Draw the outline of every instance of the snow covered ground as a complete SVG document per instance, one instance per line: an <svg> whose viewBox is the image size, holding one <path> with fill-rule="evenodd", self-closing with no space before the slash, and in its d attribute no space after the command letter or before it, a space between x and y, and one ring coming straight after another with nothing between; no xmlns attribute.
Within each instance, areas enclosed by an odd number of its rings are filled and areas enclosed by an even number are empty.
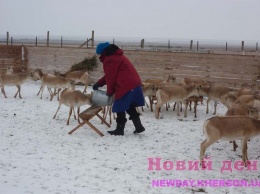
<svg viewBox="0 0 260 194"><path fill-rule="evenodd" d="M162 119L156 120L153 114L146 107L141 119L147 131L138 135L133 134L134 127L131 121L126 122L125 136L119 137L111 136L105 132L109 129L100 123L98 117L90 121L106 135L101 137L86 125L71 135L67 133L79 123L71 117L70 125L66 126L69 108L65 106L61 107L56 119L52 118L58 106L57 98L49 102L47 90L46 89L42 100L36 95L40 86L39 82L28 82L22 86L22 99L14 99L13 97L16 91L16 87L6 87L7 99L0 94L0 194L7 194L40 193L63 194L112 193L116 194L131 193L135 194L140 193L181 193L185 194L190 193L237 193L241 194L258 193L260 187L223 187L201 186L195 187L189 186L171 187L157 187L152 185L153 180L220 180L260 180L259 170L259 163L256 170L245 170L221 171L222 161L229 160L235 161L241 159L240 141L236 152L232 152L232 144L226 141L220 141L214 144L206 151L213 161L212 170L176 170L176 161L184 161L187 168L189 161L196 161L199 157L200 144L204 139L202 132L202 127L205 120L212 117L213 102L210 107L210 114L205 114L205 105L198 105L198 118L194 121L193 113L189 112L187 117L181 121L177 119L176 112L168 111L163 107L161 113ZM259 139L254 137L248 144L248 154L250 160L258 160L260 156ZM161 170L148 170L149 165L148 158L161 158ZM174 162L174 168L170 171L163 169L163 162L168 160ZM218 115L223 115L227 109L220 104L217 111ZM111 130L115 128L116 123L113 121Z"/></svg>

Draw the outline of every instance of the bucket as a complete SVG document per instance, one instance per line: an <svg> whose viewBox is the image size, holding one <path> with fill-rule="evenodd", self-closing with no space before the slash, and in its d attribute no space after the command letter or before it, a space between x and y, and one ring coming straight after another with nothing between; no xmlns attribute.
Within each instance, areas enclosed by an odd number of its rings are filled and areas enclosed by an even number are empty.
<svg viewBox="0 0 260 194"><path fill-rule="evenodd" d="M105 91L99 90L94 90L93 93L92 100L92 104L95 106L100 107L107 106L111 106L113 102L113 97L111 96L107 96Z"/></svg>

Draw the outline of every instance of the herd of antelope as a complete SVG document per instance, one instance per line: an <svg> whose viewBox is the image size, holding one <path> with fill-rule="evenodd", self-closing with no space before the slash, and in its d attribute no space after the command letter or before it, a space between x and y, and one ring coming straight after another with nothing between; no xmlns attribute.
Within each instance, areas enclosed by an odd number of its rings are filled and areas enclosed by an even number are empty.
<svg viewBox="0 0 260 194"><path fill-rule="evenodd" d="M228 108L225 116L216 116L205 121L203 128L206 139L201 143L200 154L200 161L203 162L205 151L209 146L220 139L232 141L234 152L237 147L235 140L242 140L242 159L246 167L247 164L247 141L251 138L260 134L260 124L259 117L260 99L258 96L258 91L246 88L234 89L222 84L214 83L210 83L202 79L187 77L178 82L175 76L169 76L168 79L148 79L143 81L142 85L144 97L148 97L150 103L147 107L150 105L150 110L153 111L153 105L155 105L155 118L160 119L159 113L162 105L166 105L166 109L170 108L170 103L175 102L174 107L177 105L177 116L180 116L180 111L183 105L185 106L184 113L184 117L187 117L187 110L189 105L191 111L191 104L194 103L194 107L195 119L197 116L197 108L198 102L202 102L205 96L207 99L206 113L209 113L209 101L214 100L214 115L216 114L218 101ZM44 74L41 69L35 69L34 71L26 73L13 73L12 68L7 67L7 72L0 74L1 91L6 99L7 97L4 88L7 86L17 86L17 91L14 97L18 95L21 99L21 86L25 81L30 79L35 81L40 80L42 84L38 93L41 99L45 86L46 86L50 95L50 101L56 95L59 102L58 108L53 118L55 118L62 104L66 105L70 108L67 123L68 126L72 112L74 112L74 118L76 118L74 107L77 107L78 123L79 121L80 106L85 105L91 105L92 94L86 94L89 76L86 71L80 71L68 72L64 74L57 72L53 74ZM81 81L85 86L84 91L75 90L75 84Z"/></svg>
<svg viewBox="0 0 260 194"><path fill-rule="evenodd" d="M91 105L91 100L92 94L85 94L86 92L89 76L86 71L78 71L68 72L64 74L57 72L53 74L44 74L41 69L35 69L34 71L23 73L13 73L13 69L8 66L6 71L0 75L1 90L5 98L7 97L5 90L5 86L17 86L17 91L14 97L16 98L18 93L21 99L21 85L27 81L27 80L31 80L35 81L40 80L42 84L39 91L37 95L41 94L40 95L41 100L42 98L43 92L46 86L50 95L50 99L51 101L56 94L59 102L58 108L53 118L55 118L60 107L63 104L70 108L69 115L67 122L67 125L69 125L69 121L73 110L74 114L74 118L76 119L74 107L77 107L78 118L78 122L80 123L79 118L80 106L85 105ZM84 91L75 90L75 84L80 82L85 85Z"/></svg>
<svg viewBox="0 0 260 194"><path fill-rule="evenodd" d="M194 105L195 118L196 116L197 106L198 102L202 102L204 97L207 97L206 113L209 113L209 101L214 100L214 115L216 114L218 102L222 103L227 109L225 116L216 116L206 120L203 127L203 131L206 137L206 139L201 143L200 154L201 165L203 162L204 155L207 148L218 140L227 140L233 142L233 150L236 151L237 146L234 140L241 140L242 154L242 159L246 167L248 158L247 153L247 141L251 138L260 134L260 119L259 121L260 98L257 91L247 88L234 89L222 84L214 83L210 83L202 79L188 77L184 78L179 82L177 82L175 76L169 76L167 80L161 79L148 79L143 82L143 95L148 97L150 104L151 111L153 111L154 100L156 100L155 111L155 117L159 120L159 112L162 105L166 104L166 108L169 108L169 103L174 102L177 104L177 116L180 116L179 109L180 103L185 105L184 117L187 117L187 107L190 106L193 101Z"/></svg>

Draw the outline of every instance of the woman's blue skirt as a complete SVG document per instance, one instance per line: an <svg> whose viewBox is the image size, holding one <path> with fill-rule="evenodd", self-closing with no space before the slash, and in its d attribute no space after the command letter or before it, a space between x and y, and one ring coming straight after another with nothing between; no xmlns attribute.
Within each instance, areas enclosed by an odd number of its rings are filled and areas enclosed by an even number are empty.
<svg viewBox="0 0 260 194"><path fill-rule="evenodd" d="M118 100L114 100L113 106L112 108L112 112L123 112L128 110L131 105L134 107L144 106L145 104L144 98L141 85L137 87L127 93L119 99Z"/></svg>

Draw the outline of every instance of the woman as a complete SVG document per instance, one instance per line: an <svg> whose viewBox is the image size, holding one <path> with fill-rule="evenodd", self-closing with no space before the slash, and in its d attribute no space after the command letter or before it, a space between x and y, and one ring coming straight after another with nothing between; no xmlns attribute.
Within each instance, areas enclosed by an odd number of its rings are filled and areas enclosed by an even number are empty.
<svg viewBox="0 0 260 194"><path fill-rule="evenodd" d="M132 121L135 127L134 133L140 133L146 130L142 125L139 115L136 110L136 107L140 106L144 106L144 97L142 91L141 84L141 80L136 70L129 60L123 55L123 51L117 46L113 44L107 42L98 44L96 49L96 53L103 64L103 69L105 74L98 82L93 85L93 90L96 90L100 87L107 85L107 96L114 96L114 101L112 109L112 112L116 112L117 116L116 120L117 124L115 131L107 131L112 135L124 135L125 124L127 121L125 111L130 115L129 120L133 120Z"/></svg>

